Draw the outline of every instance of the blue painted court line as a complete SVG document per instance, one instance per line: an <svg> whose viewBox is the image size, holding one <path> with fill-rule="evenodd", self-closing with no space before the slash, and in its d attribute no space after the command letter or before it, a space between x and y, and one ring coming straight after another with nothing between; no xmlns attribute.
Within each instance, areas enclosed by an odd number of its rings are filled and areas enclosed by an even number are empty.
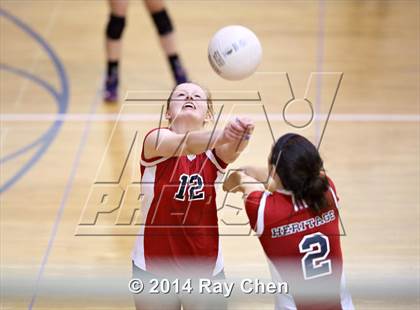
<svg viewBox="0 0 420 310"><path fill-rule="evenodd" d="M28 79L35 83L46 90L53 98L57 104L59 101L59 95L51 85L42 79L37 76L18 68L12 67L4 64L0 64L0 70L2 70L10 72ZM12 153L0 158L0 164L4 164L8 161L20 156L21 155L43 142L45 142L45 139L49 139L56 129L53 123L48 130L34 141Z"/></svg>
<svg viewBox="0 0 420 310"><path fill-rule="evenodd" d="M72 165L70 175L67 181L64 192L53 226L49 241L43 258L41 264L36 281L34 292L30 303L27 309L31 310L35 303L37 296L41 279L45 270L46 265L53 245L57 234L58 228L62 218L64 211L66 205L70 194L83 151L86 144L92 121L90 118L86 123L83 132L76 154L75 158ZM98 106L101 101L101 96L102 92L100 87L96 93L93 101L90 108L89 114L94 115Z"/></svg>
<svg viewBox="0 0 420 310"><path fill-rule="evenodd" d="M6 19L14 24L37 42L44 51L52 62L59 79L60 87L58 91L47 82L38 77L23 70L9 66L4 64L0 66L0 69L25 77L43 87L54 97L58 107L57 113L62 114L67 112L69 101L69 81L64 66L51 46L36 32L28 25L10 13L0 8L0 16ZM58 133L62 125L63 121L59 119L52 124L49 130L35 141L25 146L11 154L7 155L0 160L0 165L23 154L38 145L41 145L36 153L32 156L28 162L23 165L19 171L3 184L0 188L0 194L6 191L28 172L32 168L48 149Z"/></svg>

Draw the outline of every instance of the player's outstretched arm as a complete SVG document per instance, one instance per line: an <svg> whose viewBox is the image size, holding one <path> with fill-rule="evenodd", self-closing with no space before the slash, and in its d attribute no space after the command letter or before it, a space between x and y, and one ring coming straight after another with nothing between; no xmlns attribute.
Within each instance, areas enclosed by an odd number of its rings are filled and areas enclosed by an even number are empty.
<svg viewBox="0 0 420 310"><path fill-rule="evenodd" d="M168 157L192 154L199 154L205 152L205 151L225 144L239 141L243 134L235 130L230 123L222 130L208 131L207 130L193 131L183 134L176 133L168 129L162 129L156 130L149 134L146 139L144 145L144 153L146 158L161 157Z"/></svg>
<svg viewBox="0 0 420 310"><path fill-rule="evenodd" d="M270 191L272 192L276 190L278 186L278 185L274 179L274 175L273 175L275 172L274 168L271 173L271 175L268 171L268 168L264 167L246 166L244 166L238 169L244 173L249 176L264 184L265 188Z"/></svg>
<svg viewBox="0 0 420 310"><path fill-rule="evenodd" d="M264 191L265 189L264 185L260 182L253 178L240 171L234 171L228 176L223 184L223 190L230 192L242 192L246 196L252 192L257 191Z"/></svg>
<svg viewBox="0 0 420 310"><path fill-rule="evenodd" d="M253 178L262 183L267 183L268 181L269 175L267 167L244 166L243 166L238 169L242 171L245 173L245 174Z"/></svg>
<svg viewBox="0 0 420 310"><path fill-rule="evenodd" d="M241 136L240 140L233 141L229 143L216 147L216 155L226 163L231 163L235 161L247 146L249 142L251 136L254 129L254 123L250 119L242 117L243 118L237 117L235 121L231 123L232 128L238 132Z"/></svg>

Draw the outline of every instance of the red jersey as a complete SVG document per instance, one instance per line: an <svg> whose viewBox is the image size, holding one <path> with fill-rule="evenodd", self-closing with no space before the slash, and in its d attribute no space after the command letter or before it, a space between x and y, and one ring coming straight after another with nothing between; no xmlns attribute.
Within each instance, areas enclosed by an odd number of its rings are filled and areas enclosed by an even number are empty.
<svg viewBox="0 0 420 310"><path fill-rule="evenodd" d="M223 261L219 239L215 183L221 181L227 165L217 157L213 149L200 154L166 158L161 157L145 159L143 150L141 156L141 192L144 196L142 200L142 223L132 256L134 263L140 268L156 275L191 275L195 273L207 276L215 275L223 270Z"/></svg>
<svg viewBox="0 0 420 310"><path fill-rule="evenodd" d="M276 309L315 309L319 310L338 309L353 309L351 298L344 286L344 280L339 225L339 213L337 207L338 199L336 195L334 184L329 180L330 186L327 195L328 207L319 213L314 212L304 202L298 203L291 192L283 190L279 190L273 193L267 192L253 192L248 196L245 204L250 223L256 232L269 261L272 275L277 281L286 281L289 286L289 294L279 295L276 300Z"/></svg>

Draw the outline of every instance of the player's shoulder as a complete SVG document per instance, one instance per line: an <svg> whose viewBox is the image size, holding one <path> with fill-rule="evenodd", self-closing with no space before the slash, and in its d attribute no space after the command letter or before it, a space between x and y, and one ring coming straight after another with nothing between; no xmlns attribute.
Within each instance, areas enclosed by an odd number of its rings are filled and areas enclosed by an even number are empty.
<svg viewBox="0 0 420 310"><path fill-rule="evenodd" d="M270 206L284 203L288 203L291 201L292 193L288 191L284 190L277 190L273 192L267 191L254 191L250 193L247 197L247 202L251 204L259 205L260 202L263 197L265 200L265 204Z"/></svg>
<svg viewBox="0 0 420 310"><path fill-rule="evenodd" d="M159 135L164 134L171 131L170 130L168 127L156 127L151 129L144 135L143 143L144 143L151 138L159 138Z"/></svg>
<svg viewBox="0 0 420 310"><path fill-rule="evenodd" d="M328 182L329 186L333 189L334 193L336 193L336 188L335 184L331 178L331 177L325 174L325 176Z"/></svg>
<svg viewBox="0 0 420 310"><path fill-rule="evenodd" d="M278 219L282 219L285 217L289 217L293 209L293 192L282 189L278 189L270 194L270 195L267 199L266 205L267 203L266 211L272 217Z"/></svg>
<svg viewBox="0 0 420 310"><path fill-rule="evenodd" d="M329 190L328 190L330 198L331 198L334 203L335 206L338 207L338 203L340 199L337 192L336 186L332 179L327 175L325 173L325 176L327 179L329 187Z"/></svg>
<svg viewBox="0 0 420 310"><path fill-rule="evenodd" d="M264 210L265 206L265 201L267 193L263 191L253 191L246 196L245 203L245 210L249 219L249 223L253 230L262 234L261 230L263 227Z"/></svg>
<svg viewBox="0 0 420 310"><path fill-rule="evenodd" d="M226 163L221 159L217 156L215 149L210 149L212 150L208 150L203 153L202 154L204 160L209 160L213 165L219 172L224 173L226 172L226 168L228 164Z"/></svg>
<svg viewBox="0 0 420 310"><path fill-rule="evenodd" d="M283 189L277 189L277 190L271 193L270 203L283 204L287 204L292 202L293 193L290 191Z"/></svg>
<svg viewBox="0 0 420 310"><path fill-rule="evenodd" d="M145 135L143 141L141 154L140 159L140 164L143 166L154 166L157 164L161 163L167 159L161 156L156 156L151 158L147 158L145 155L145 147L146 143L155 143L159 140L159 135L165 132L165 131L169 131L169 128L165 127L157 127L149 130Z"/></svg>
<svg viewBox="0 0 420 310"><path fill-rule="evenodd" d="M246 198L246 202L250 204L254 204L259 205L259 203L264 193L264 191L254 191L250 193L249 193Z"/></svg>
<svg viewBox="0 0 420 310"><path fill-rule="evenodd" d="M245 203L245 208L249 216L250 213L258 212L262 199L264 195L267 195L267 193L263 191L253 191L246 196Z"/></svg>

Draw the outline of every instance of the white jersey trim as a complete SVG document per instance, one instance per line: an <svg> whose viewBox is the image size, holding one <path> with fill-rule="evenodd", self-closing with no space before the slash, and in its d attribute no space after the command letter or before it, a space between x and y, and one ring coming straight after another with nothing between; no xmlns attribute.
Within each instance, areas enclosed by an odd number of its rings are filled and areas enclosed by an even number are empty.
<svg viewBox="0 0 420 310"><path fill-rule="evenodd" d="M308 206L305 201L302 201L302 204L300 204L296 201L294 196L292 192L282 189L278 189L280 190L276 190L276 192L283 194L292 196L292 200L294 209L296 212L305 208L305 209L309 207ZM337 197L333 189L329 186L328 188L332 195L335 203L335 205L338 209L339 206Z"/></svg>
<svg viewBox="0 0 420 310"><path fill-rule="evenodd" d="M258 213L257 217L256 228L255 230L257 235L260 236L263 234L264 228L264 213L266 204L266 200L269 195L272 194L268 191L265 191L260 201L260 203L258 209Z"/></svg>
<svg viewBox="0 0 420 310"><path fill-rule="evenodd" d="M218 240L218 253L214 269L213 268L213 273L212 275L214 276L221 272L224 268L224 261L222 253L221 239L219 235ZM218 188L221 186L221 182L223 179L224 175L225 174L217 170L217 177L215 181L215 189L217 192Z"/></svg>
<svg viewBox="0 0 420 310"><path fill-rule="evenodd" d="M275 297L275 310L297 310L297 307L294 300L293 296L289 294L284 293L282 294L276 294ZM275 267L275 266L267 256L267 258L269 268L273 281L280 283L284 282L280 274L276 268Z"/></svg>
<svg viewBox="0 0 420 310"><path fill-rule="evenodd" d="M213 153L211 150L207 150L205 153L206 155L209 159L216 167L220 172L225 173L226 171L226 169L223 169L218 162Z"/></svg>
<svg viewBox="0 0 420 310"><path fill-rule="evenodd" d="M280 189L276 190L276 192L287 195L292 195L294 194L290 191L283 189Z"/></svg>
<svg viewBox="0 0 420 310"><path fill-rule="evenodd" d="M212 275L214 276L218 274L223 270L224 266L224 261L222 253L221 243L221 239L219 236L218 245L218 253L214 269Z"/></svg>
<svg viewBox="0 0 420 310"><path fill-rule="evenodd" d="M277 192L285 195L292 196L292 202L294 209L295 213L296 212L303 209L308 207L306 203L303 200L302 204L299 204L295 199L294 195L292 191L290 191L283 189L279 189L275 191Z"/></svg>
<svg viewBox="0 0 420 310"><path fill-rule="evenodd" d="M333 187L329 187L329 190L332 194L335 204L336 208L340 207L339 206L337 197L333 189L331 188Z"/></svg>
<svg viewBox="0 0 420 310"><path fill-rule="evenodd" d="M170 158L167 157L163 157L161 158L151 162L148 162L142 159L140 159L140 164L145 167L149 167L154 166L167 160L168 159Z"/></svg>
<svg viewBox="0 0 420 310"><path fill-rule="evenodd" d="M346 287L346 284L344 270L342 270L341 280L340 285L340 297L341 305L343 310L352 310L356 309L354 307L350 293Z"/></svg>
<svg viewBox="0 0 420 310"><path fill-rule="evenodd" d="M186 155L188 160L191 161L192 161L196 158L196 154L189 154L187 155Z"/></svg>
<svg viewBox="0 0 420 310"><path fill-rule="evenodd" d="M145 225L148 213L149 213L150 207L154 197L154 184L156 172L156 166L153 166L145 168L142 178L143 183L141 187L141 192L144 193L144 198L142 202L142 208L143 210L142 215L142 219L139 232L135 244L132 254L132 259L135 265L141 269L146 270L145 258L144 247L144 241Z"/></svg>

